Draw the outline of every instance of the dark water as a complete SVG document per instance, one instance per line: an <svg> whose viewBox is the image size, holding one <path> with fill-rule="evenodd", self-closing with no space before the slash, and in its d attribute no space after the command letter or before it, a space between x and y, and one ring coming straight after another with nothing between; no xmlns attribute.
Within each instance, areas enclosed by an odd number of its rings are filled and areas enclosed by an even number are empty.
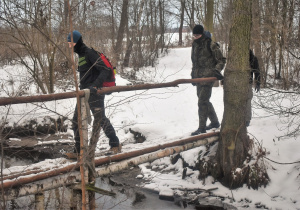
<svg viewBox="0 0 300 210"><path fill-rule="evenodd" d="M134 209L139 210L143 209L156 210L183 209L183 208L170 201L160 200L158 194L151 191L147 190L134 186L128 185L124 183L120 183L116 186L112 186L109 178L97 178L95 186L116 193L116 197L108 196L95 193L96 203L96 209L128 210ZM37 206L40 205L44 206L44 209L54 210L59 209L69 209L73 207L77 206L77 209L81 209L81 195L79 194L77 195L79 203L75 204L71 197L76 197L73 192L72 188L62 187L53 190L45 191L44 194L37 195L33 195L21 197L11 201L6 201L6 209L23 210L27 210L36 209ZM189 205L186 209L196 209ZM140 199L136 200L137 194ZM3 201L1 201L2 206L3 206Z"/></svg>

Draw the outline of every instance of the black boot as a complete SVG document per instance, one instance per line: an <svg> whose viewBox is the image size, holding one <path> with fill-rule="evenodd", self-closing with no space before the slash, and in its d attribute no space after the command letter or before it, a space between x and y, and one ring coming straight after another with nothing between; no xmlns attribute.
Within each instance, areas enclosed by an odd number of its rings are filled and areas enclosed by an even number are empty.
<svg viewBox="0 0 300 210"><path fill-rule="evenodd" d="M208 126L207 125L205 129L208 130L212 129L213 128L219 128L220 127L220 123L218 122L216 123L210 123Z"/></svg>
<svg viewBox="0 0 300 210"><path fill-rule="evenodd" d="M201 128L202 129L198 128L197 130L191 133L191 137L192 136L198 135L202 133L206 133L206 130Z"/></svg>

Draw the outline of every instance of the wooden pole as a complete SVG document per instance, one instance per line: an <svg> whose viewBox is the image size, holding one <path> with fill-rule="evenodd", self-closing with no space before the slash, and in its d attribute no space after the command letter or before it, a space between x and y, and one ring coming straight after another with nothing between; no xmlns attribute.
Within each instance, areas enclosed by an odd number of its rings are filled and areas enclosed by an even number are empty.
<svg viewBox="0 0 300 210"><path fill-rule="evenodd" d="M80 101L81 107L81 111L82 121L81 119L82 126L81 131L82 129L82 141L80 141L80 148L81 146L80 155L80 166L82 166L84 170L84 179L82 179L82 181L84 184L88 183L88 181L87 158L88 152L87 154L88 142L88 125L87 112L87 108L86 103L88 103L83 96Z"/></svg>
<svg viewBox="0 0 300 210"><path fill-rule="evenodd" d="M74 77L76 92L77 105L78 121L78 127L80 139L80 144L81 148L83 146L83 142L82 125L81 111L80 106L81 108L80 98L77 80L77 76L75 68L74 55L73 34L72 15L72 14L70 5L69 0L66 2L68 3L69 17L70 28L71 38L71 50L72 68ZM80 153L80 169L82 184L82 209L85 210L86 208L86 194L85 187L84 170L82 158L83 156L83 150L81 150Z"/></svg>
<svg viewBox="0 0 300 210"><path fill-rule="evenodd" d="M175 87L179 85L180 84L197 83L210 82L217 80L214 76L209 78L186 79L179 79L171 82L163 83L147 84L143 84L127 86L119 86L109 87L101 88L103 89L97 91L98 94L107 94L115 92L121 92L137 90L154 89L158 88L171 87ZM11 104L29 103L40 102L50 101L54 100L58 100L77 97L76 96L76 91L74 92L70 92L53 94L41 95L34 96L18 97L0 97L0 106L3 106ZM83 98L85 94L83 90L79 91L78 89L78 96Z"/></svg>

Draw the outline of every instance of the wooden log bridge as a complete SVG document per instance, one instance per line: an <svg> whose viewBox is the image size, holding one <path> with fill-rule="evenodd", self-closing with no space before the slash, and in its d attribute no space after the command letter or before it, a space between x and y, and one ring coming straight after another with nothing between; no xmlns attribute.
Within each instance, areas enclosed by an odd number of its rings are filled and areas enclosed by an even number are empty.
<svg viewBox="0 0 300 210"><path fill-rule="evenodd" d="M96 169L98 176L105 175L125 169L129 167L147 162L187 150L202 145L208 144L218 140L219 138L219 132L213 132L211 133L203 134L187 138L164 144L162 144L139 150L114 155L95 159L95 165L100 166L105 164L109 164L104 167ZM67 185L75 182L80 181L80 177L79 172L74 169L80 168L78 163L71 163L71 164L61 168L51 169L40 173L23 176L10 180L4 180L0 186L0 188L6 192L6 198L10 200L17 196L19 197L29 195Z"/></svg>
<svg viewBox="0 0 300 210"><path fill-rule="evenodd" d="M208 78L186 79L180 79L170 82L163 83L145 84L134 85L126 86L122 86L106 87L101 89L96 92L99 94L107 94L115 92L120 92L138 90L152 89L170 87L175 87L179 85L179 84L196 83L212 82L217 80L217 78L215 77L210 77ZM0 98L0 106L5 106L5 105L25 103L42 102L55 100L59 100L63 99L72 98L76 97L76 91L72 92L60 93L53 94L41 95L34 96L16 97L4 97ZM80 90L78 94L79 94L80 97L84 97L85 94L83 90Z"/></svg>

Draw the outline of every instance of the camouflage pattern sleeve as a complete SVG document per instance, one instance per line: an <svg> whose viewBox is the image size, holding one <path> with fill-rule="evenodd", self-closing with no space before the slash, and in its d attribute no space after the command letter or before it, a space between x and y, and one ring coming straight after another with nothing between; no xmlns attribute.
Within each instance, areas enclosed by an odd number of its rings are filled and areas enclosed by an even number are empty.
<svg viewBox="0 0 300 210"><path fill-rule="evenodd" d="M194 63L193 58L194 54L193 56L194 50L193 52L193 47L192 45L191 54L192 68L191 74L191 78L194 79L195 78L195 74Z"/></svg>
<svg viewBox="0 0 300 210"><path fill-rule="evenodd" d="M211 45L212 54L216 62L216 66L215 69L219 71L222 71L226 63L226 59L227 58L223 57L222 51L221 53L220 47L218 43L213 42Z"/></svg>

